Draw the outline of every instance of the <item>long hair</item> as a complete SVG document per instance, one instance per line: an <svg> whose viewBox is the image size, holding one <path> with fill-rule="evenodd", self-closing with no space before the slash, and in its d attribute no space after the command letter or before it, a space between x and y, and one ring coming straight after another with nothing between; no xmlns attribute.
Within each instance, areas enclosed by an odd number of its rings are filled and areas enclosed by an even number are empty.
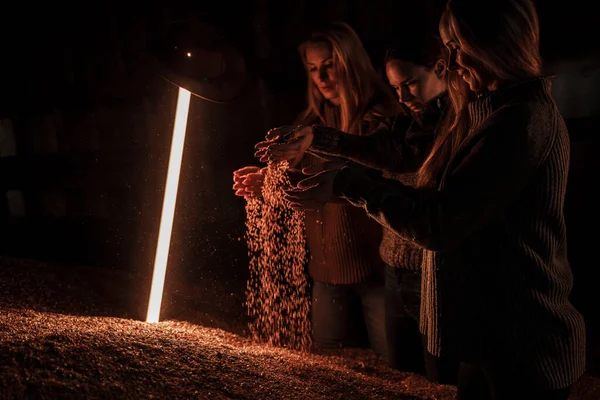
<svg viewBox="0 0 600 400"><path fill-rule="evenodd" d="M491 78L505 83L514 82L539 75L542 63L539 48L539 24L536 9L531 0L497 0L490 2L478 0L449 0L440 21L439 30L446 36L454 40L459 46L461 52L479 64ZM430 154L418 173L417 185L434 187L439 184L441 173L467 136L470 122L467 105L473 96L464 80L451 70L446 76L448 91L452 110L441 124Z"/></svg>
<svg viewBox="0 0 600 400"><path fill-rule="evenodd" d="M377 73L372 64L369 56L356 32L347 24L343 22L333 22L320 29L313 31L309 38L300 44L298 49L302 60L306 65L306 47L311 44L323 43L330 47L333 57L334 69L340 92L340 106L335 108L330 106L309 76L307 96L308 105L301 118L305 120L316 119L325 125L350 133L363 134L361 125L366 114L371 111L374 106L380 106L382 115L398 113L399 107L393 93Z"/></svg>

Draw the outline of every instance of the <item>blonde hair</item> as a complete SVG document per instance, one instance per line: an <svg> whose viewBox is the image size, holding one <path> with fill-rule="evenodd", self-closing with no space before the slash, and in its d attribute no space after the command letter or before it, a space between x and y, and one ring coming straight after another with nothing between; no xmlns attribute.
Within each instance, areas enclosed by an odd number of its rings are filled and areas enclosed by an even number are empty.
<svg viewBox="0 0 600 400"><path fill-rule="evenodd" d="M505 0L489 2L478 0L449 0L440 21L440 32L457 42L462 52L472 59L478 62L489 76L501 82L514 82L540 75L542 63L539 48L539 26L537 12L531 0ZM419 171L417 182L419 186L436 186L441 174L451 156L455 153L467 136L470 122L467 105L473 96L464 80L451 70L446 76L451 109L442 123L428 157Z"/></svg>
<svg viewBox="0 0 600 400"><path fill-rule="evenodd" d="M301 43L298 50L303 61L306 66L306 48L312 44L326 44L331 50L333 58L334 69L340 92L340 107L334 107L324 98L311 78L308 75L308 91L307 96L308 106L301 116L301 120L317 120L327 126L351 133L362 134L362 122L366 114L371 111L374 106L381 106L381 115L390 116L398 112L399 106L391 90L376 71L371 62L370 58L357 34L348 24L341 22L334 22L321 29L313 31L309 39Z"/></svg>

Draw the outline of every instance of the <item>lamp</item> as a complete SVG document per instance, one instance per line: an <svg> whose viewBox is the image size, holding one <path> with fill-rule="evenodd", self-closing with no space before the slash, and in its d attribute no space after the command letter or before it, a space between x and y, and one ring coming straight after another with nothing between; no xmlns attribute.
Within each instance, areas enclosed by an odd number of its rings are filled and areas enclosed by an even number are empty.
<svg viewBox="0 0 600 400"><path fill-rule="evenodd" d="M146 322L155 322L159 321L170 244L185 137L191 95L216 103L227 103L233 101L243 90L246 79L246 71L243 57L231 44L226 42L216 29L210 25L189 19L172 23L165 37L157 41L152 51L151 63L157 74L179 88L178 96L161 217Z"/></svg>

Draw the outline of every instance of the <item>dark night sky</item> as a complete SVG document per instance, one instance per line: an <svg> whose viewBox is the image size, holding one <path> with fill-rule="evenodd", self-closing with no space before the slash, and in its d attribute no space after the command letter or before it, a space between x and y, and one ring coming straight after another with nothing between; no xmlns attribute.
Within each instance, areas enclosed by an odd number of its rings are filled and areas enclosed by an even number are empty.
<svg viewBox="0 0 600 400"><path fill-rule="evenodd" d="M2 89L1 100L4 108L15 104L14 96L19 94L24 83L38 76L48 84L60 74L60 62L55 62L65 48L76 48L81 64L97 62L115 39L108 26L118 25L120 34L137 29L142 22L150 33L157 17L169 12L176 18L195 12L225 33L247 57L248 64L253 65L254 50L252 14L260 2L226 0L213 2L169 2L141 5L137 2L114 3L108 2L90 2L66 4L54 3L33 7L15 7L4 13L1 41L3 51L0 84ZM269 64L277 64L278 68L270 67L271 71L278 74L288 72L286 79L300 72L295 47L309 19L343 18L350 22L360 34L376 63L380 62L383 43L396 35L419 34L424 23L435 27L436 19L430 15L440 8L440 0L412 2L406 1L306 1L302 14L298 15L298 7L290 1L264 1L268 10L269 37L272 52ZM542 48L545 59L549 61L565 58L574 58L589 54L598 55L600 46L597 39L597 16L592 10L593 2L538 0L542 37Z"/></svg>

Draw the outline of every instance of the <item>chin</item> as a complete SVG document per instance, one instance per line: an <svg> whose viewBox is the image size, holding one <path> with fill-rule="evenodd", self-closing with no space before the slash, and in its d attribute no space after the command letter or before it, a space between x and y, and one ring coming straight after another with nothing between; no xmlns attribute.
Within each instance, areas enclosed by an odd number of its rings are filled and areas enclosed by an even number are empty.
<svg viewBox="0 0 600 400"><path fill-rule="evenodd" d="M479 92L480 90L479 86L478 86L477 82L472 79L471 76L467 75L463 75L462 77L465 82L469 87L470 91L475 92Z"/></svg>
<svg viewBox="0 0 600 400"><path fill-rule="evenodd" d="M477 83L470 79L465 79L465 81L469 87L470 91L477 93L481 91L481 89L479 85Z"/></svg>

